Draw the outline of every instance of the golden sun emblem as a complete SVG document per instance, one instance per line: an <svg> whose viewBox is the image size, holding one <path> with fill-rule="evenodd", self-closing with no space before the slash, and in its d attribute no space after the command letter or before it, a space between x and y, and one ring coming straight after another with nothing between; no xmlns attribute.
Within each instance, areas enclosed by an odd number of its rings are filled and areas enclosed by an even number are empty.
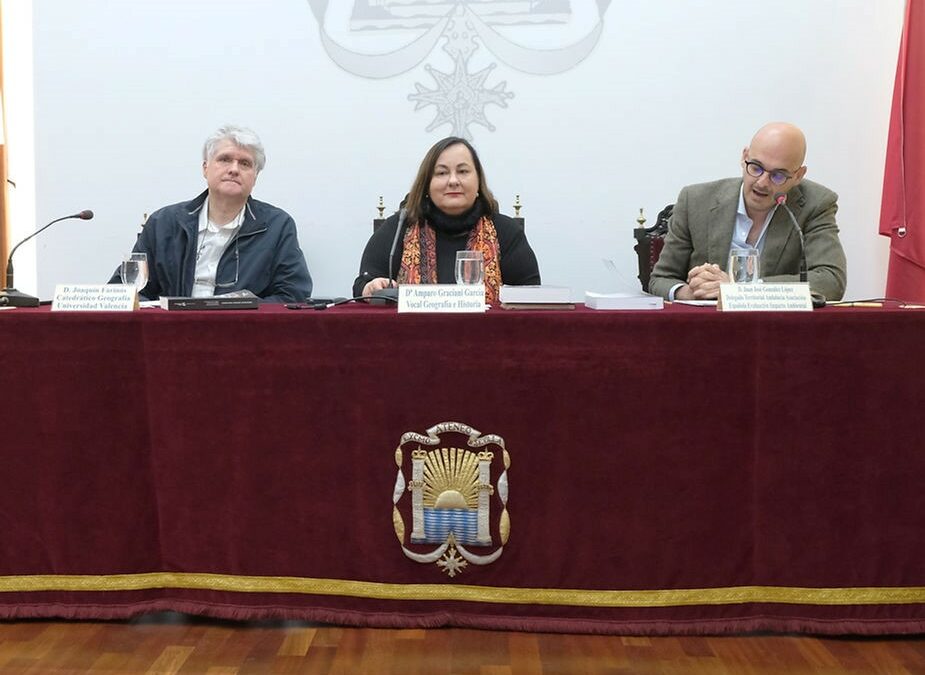
<svg viewBox="0 0 925 675"><path fill-rule="evenodd" d="M475 429L459 423L447 422L428 429L426 436L406 431L394 454L398 470L393 495L393 525L404 554L412 560L422 563L435 563L450 577L460 574L468 565L489 565L500 557L510 535L510 516L507 508L510 459L502 437L492 434L483 435Z"/></svg>
<svg viewBox="0 0 925 675"><path fill-rule="evenodd" d="M436 509L463 509L478 508L478 459L476 454L459 448L444 448L437 451L429 452L424 464L424 506Z"/></svg>

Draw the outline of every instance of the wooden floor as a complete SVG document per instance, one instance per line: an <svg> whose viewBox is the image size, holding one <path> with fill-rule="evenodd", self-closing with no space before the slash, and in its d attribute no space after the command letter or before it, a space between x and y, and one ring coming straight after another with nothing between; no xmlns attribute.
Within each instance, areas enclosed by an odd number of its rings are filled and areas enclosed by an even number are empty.
<svg viewBox="0 0 925 675"><path fill-rule="evenodd" d="M504 675L526 673L574 675L684 674L925 673L925 639L842 639L775 636L648 638L494 632L457 629L413 630L353 629L297 623L234 623L163 614L127 622L0 622L0 674L75 675L84 673L233 675L281 673L348 674L415 674Z"/></svg>

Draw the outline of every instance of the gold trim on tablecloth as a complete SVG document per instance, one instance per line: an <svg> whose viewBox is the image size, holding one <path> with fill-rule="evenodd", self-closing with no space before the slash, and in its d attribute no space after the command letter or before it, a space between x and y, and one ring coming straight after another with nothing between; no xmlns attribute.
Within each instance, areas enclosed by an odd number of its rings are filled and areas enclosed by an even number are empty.
<svg viewBox="0 0 925 675"><path fill-rule="evenodd" d="M341 596L402 601L452 601L592 607L658 607L755 603L774 603L808 605L925 604L925 587L837 587L825 588L770 586L742 586L690 589L614 590L497 587L445 584L400 584L350 580L270 576L249 576L203 573L155 572L151 573L104 575L30 575L0 576L0 593L47 592L51 591L90 592L133 591L155 589L187 589L242 593L274 593Z"/></svg>

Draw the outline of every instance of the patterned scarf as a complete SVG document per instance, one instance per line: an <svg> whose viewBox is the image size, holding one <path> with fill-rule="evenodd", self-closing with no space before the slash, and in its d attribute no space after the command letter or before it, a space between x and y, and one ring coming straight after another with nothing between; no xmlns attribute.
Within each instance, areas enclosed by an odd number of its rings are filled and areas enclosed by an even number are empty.
<svg viewBox="0 0 925 675"><path fill-rule="evenodd" d="M408 228L403 238L403 251L397 280L399 284L432 284L437 282L436 231L426 222L423 227L416 223ZM500 252L496 230L490 217L482 216L470 232L465 250L482 250L484 265L484 281L486 288L486 303L496 304L501 283L500 260Z"/></svg>

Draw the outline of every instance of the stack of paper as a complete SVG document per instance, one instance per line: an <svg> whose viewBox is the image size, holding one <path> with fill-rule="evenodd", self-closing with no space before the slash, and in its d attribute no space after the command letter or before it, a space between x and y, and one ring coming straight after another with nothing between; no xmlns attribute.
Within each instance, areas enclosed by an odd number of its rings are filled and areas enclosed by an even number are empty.
<svg viewBox="0 0 925 675"><path fill-rule="evenodd" d="M638 310L663 309L664 302L662 297L644 294L616 293L603 294L588 291L585 295L585 304L587 308L602 310Z"/></svg>
<svg viewBox="0 0 925 675"><path fill-rule="evenodd" d="M501 285L499 297L502 307L512 309L573 309L574 305L571 299L571 288L562 286L538 285L527 285L521 286Z"/></svg>
<svg viewBox="0 0 925 675"><path fill-rule="evenodd" d="M571 303L571 288L562 286L540 285L524 285L520 286L502 285L499 292L500 301L507 303Z"/></svg>

